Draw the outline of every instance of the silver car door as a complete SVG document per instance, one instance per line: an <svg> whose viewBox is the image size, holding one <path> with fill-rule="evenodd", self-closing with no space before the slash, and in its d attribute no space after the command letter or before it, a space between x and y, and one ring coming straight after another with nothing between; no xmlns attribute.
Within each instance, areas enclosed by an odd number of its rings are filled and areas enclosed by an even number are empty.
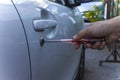
<svg viewBox="0 0 120 80"><path fill-rule="evenodd" d="M80 55L80 49L76 50L76 48L75 50L72 44L64 43L45 43L44 46L40 46L40 38L43 37L47 40L59 39L64 38L72 38L72 36L78 32L81 28L82 24L80 18L77 22L78 17L75 18L74 10L71 9L67 7L54 3L48 1L38 0L13 0L18 10L24 24L28 40L28 45L29 43L31 61L32 73L32 80L73 80L76 74L78 67Z"/></svg>
<svg viewBox="0 0 120 80"><path fill-rule="evenodd" d="M23 26L18 15L16 10L15 9L15 8L10 0L0 0L0 80L30 80L30 70L29 57L27 43L24 31Z"/></svg>

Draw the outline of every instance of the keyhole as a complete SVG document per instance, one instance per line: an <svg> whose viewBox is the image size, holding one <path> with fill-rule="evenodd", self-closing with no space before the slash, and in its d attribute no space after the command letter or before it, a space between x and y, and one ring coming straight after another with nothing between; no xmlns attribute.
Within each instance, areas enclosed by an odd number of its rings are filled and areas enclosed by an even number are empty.
<svg viewBox="0 0 120 80"><path fill-rule="evenodd" d="M40 43L41 47L43 47L45 42L44 38L42 36L40 39Z"/></svg>

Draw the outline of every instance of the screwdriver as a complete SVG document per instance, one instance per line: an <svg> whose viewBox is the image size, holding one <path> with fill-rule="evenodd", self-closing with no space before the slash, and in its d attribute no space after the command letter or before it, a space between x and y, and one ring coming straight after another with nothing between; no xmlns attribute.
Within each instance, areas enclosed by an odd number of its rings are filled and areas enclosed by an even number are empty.
<svg viewBox="0 0 120 80"><path fill-rule="evenodd" d="M64 39L52 40L44 40L44 38L42 36L40 40L40 45L43 46L45 42L46 43L50 43L63 42L69 43L76 42L81 43L86 42L90 42L91 44L97 42L97 41L100 42L104 40L105 39L87 39L83 38L78 41L74 41L73 39Z"/></svg>

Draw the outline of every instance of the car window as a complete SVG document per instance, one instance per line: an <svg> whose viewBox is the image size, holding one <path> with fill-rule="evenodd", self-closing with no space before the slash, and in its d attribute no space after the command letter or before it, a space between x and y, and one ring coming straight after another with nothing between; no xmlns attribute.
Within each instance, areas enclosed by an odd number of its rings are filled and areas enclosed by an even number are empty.
<svg viewBox="0 0 120 80"><path fill-rule="evenodd" d="M81 4L82 0L47 0L50 1L63 5L64 5L71 8L78 6Z"/></svg>
<svg viewBox="0 0 120 80"><path fill-rule="evenodd" d="M47 0L49 1L57 3L62 5L66 5L65 4L64 0Z"/></svg>
<svg viewBox="0 0 120 80"><path fill-rule="evenodd" d="M48 0L48 1L52 1L52 2L59 3L59 4L64 4L65 3L65 1L67 1L67 0ZM81 1L81 3L87 3L87 2L98 1L98 0L78 0L78 1ZM69 2L72 2L75 1L75 0L68 0ZM77 0L76 0L77 1Z"/></svg>

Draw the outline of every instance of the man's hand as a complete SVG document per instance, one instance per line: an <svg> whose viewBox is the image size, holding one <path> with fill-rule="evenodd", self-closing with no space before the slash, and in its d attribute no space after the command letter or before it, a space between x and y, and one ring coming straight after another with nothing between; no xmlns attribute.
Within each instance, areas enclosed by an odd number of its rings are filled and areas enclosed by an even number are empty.
<svg viewBox="0 0 120 80"><path fill-rule="evenodd" d="M102 49L108 44L109 44L114 41L118 39L120 34L120 26L119 24L119 28L118 27L115 23L118 22L113 19L110 20L100 21L92 23L88 26L89 27L81 31L73 37L73 40L76 41L81 40L81 39L86 37L87 36L88 36L94 39L95 38L96 39L100 39L104 38L104 41L97 41L93 44L92 42L92 44L89 42L84 42L82 43L86 46L85 47L89 48L98 49ZM80 44L81 43L74 42L73 45L74 43L75 48L79 48ZM116 29L117 28L118 28L118 30Z"/></svg>

